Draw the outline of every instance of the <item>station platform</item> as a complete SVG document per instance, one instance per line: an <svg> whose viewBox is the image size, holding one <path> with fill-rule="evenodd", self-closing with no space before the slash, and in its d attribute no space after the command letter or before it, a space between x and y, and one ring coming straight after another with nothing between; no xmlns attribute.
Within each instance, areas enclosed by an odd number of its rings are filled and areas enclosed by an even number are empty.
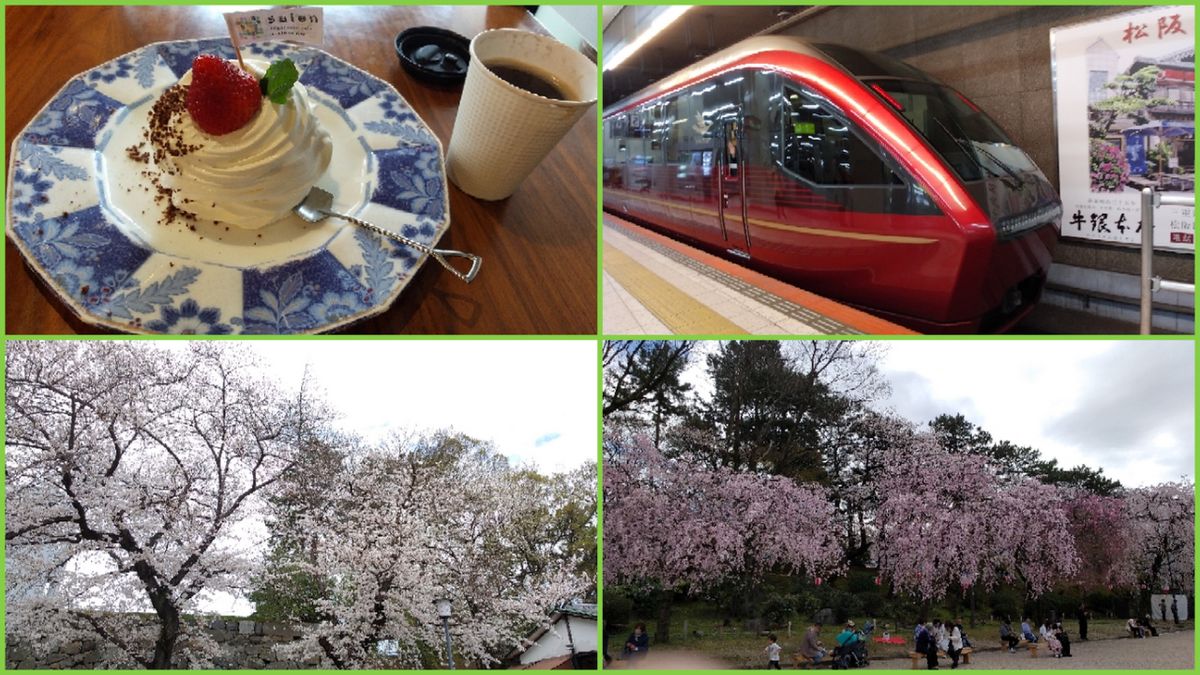
<svg viewBox="0 0 1200 675"><path fill-rule="evenodd" d="M796 287L679 242L606 212L603 217L603 332L609 335L731 335L912 334L911 330Z"/></svg>

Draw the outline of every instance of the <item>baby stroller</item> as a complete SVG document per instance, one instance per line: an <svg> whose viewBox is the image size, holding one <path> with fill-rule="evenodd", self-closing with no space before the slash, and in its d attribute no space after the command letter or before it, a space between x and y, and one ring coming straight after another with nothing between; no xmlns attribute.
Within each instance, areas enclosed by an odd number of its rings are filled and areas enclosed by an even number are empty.
<svg viewBox="0 0 1200 675"><path fill-rule="evenodd" d="M843 646L837 647L834 651L831 665L832 669L845 669L865 667L869 664L869 656L867 648L867 634L860 630L855 632L856 639Z"/></svg>

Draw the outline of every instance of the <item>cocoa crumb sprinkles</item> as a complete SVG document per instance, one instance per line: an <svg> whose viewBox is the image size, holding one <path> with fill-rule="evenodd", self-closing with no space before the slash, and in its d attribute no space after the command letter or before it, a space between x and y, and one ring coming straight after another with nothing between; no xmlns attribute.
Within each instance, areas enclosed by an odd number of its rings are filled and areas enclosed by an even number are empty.
<svg viewBox="0 0 1200 675"><path fill-rule="evenodd" d="M133 161L144 164L150 164L152 158L157 172L143 170L142 174L150 183L155 202L164 209L159 221L162 226L181 221L189 230L196 231L196 214L175 204L173 197L176 190L163 184L159 177L163 173L177 176L179 172L170 158L183 156L198 150L202 146L185 143L179 123L186 112L187 85L177 84L164 91L151 107L147 119L147 125L142 134L145 141L126 148L126 155ZM146 140L150 144L152 153L146 150ZM186 204L192 199L185 199Z"/></svg>
<svg viewBox="0 0 1200 675"><path fill-rule="evenodd" d="M144 151L140 145L134 145L126 148L126 155L132 160L144 164L149 164L149 153Z"/></svg>
<svg viewBox="0 0 1200 675"><path fill-rule="evenodd" d="M149 115L146 136L153 147L153 159L156 164L161 165L166 158L184 156L200 148L200 146L184 143L183 134L177 123L186 112L187 86L177 84L164 91L151 108Z"/></svg>

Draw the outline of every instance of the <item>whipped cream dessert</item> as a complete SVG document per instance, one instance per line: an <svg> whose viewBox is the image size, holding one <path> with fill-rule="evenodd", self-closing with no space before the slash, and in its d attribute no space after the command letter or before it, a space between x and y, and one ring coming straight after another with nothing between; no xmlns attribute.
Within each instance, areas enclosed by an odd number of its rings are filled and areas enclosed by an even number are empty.
<svg viewBox="0 0 1200 675"><path fill-rule="evenodd" d="M295 82L285 103L280 104L264 98L258 111L241 128L214 136L199 127L187 108L187 90L193 81L190 69L176 85L166 90L151 109L146 137L151 147L147 158L160 172L156 185L159 201L165 201L165 220L202 218L246 229L259 229L291 213L331 163L332 139L318 121L304 85ZM247 69L257 78L262 78L268 68L266 62L246 60ZM129 156L136 158L132 148Z"/></svg>

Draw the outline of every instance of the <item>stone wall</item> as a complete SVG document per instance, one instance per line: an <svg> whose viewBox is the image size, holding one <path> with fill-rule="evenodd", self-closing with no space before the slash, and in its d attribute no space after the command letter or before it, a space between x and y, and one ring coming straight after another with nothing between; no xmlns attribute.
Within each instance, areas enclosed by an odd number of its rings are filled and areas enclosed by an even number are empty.
<svg viewBox="0 0 1200 675"><path fill-rule="evenodd" d="M278 624L241 620L225 620L217 619L210 622L206 627L209 635L221 646L222 652L215 662L216 667L226 669L309 669L323 667L315 657L303 663L282 659L275 652L274 647L300 639L301 633L293 627ZM44 656L37 656L28 645L14 640L9 636L6 653L6 665L8 669L95 669L111 667L115 660L113 648L95 641L74 641L65 643Z"/></svg>

